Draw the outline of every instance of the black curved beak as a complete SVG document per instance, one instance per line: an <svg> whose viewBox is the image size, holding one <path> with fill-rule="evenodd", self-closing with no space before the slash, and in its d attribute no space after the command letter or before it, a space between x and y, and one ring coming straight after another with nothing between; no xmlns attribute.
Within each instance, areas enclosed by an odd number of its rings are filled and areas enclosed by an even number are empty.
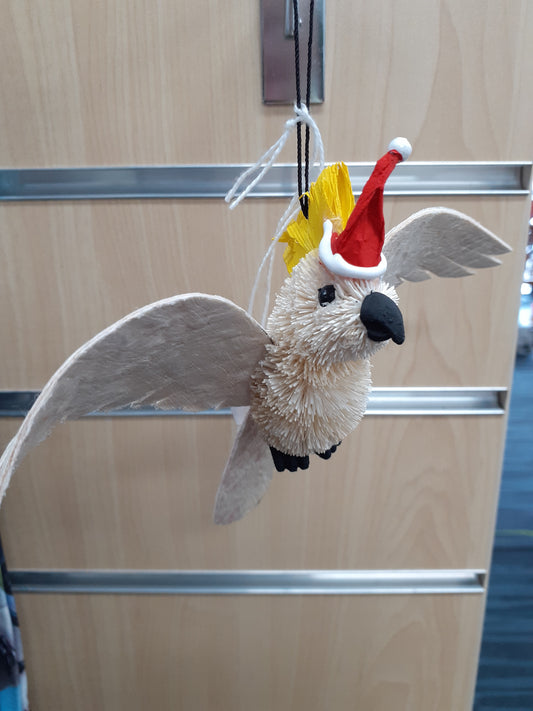
<svg viewBox="0 0 533 711"><path fill-rule="evenodd" d="M372 292L364 298L361 307L360 316L362 322L367 329L368 337L376 342L380 342L391 339L398 345L402 344L405 339L405 335L403 318L399 308L391 299L382 293L378 292Z"/></svg>

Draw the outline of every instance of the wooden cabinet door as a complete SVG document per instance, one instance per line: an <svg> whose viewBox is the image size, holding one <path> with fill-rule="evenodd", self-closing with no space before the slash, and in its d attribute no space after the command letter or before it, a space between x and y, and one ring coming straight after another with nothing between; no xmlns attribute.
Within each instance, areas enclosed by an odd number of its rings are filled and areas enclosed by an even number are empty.
<svg viewBox="0 0 533 711"><path fill-rule="evenodd" d="M261 505L235 526L215 527L211 520L214 496L234 431L229 416L88 419L63 426L29 456L15 476L0 512L0 526L10 568L17 570L250 570L307 571L488 570L506 423L505 414L457 415L368 416L329 462L314 462L309 472L277 475ZM32 702L38 709L255 709L466 710L471 708L484 604L484 593L336 595L155 595L69 594L18 594ZM1 0L0 169L252 163L280 134L291 107L265 107L261 100L260 14L258 3L124 0L103 3ZM254 198L230 213L222 199L13 201L0 203L1 393L39 390L62 361L89 337L135 308L176 293L192 291L221 294L246 307L256 270L287 201ZM407 135L414 146L412 161L528 161L532 153L530 87L533 10L527 1L340 1L326 3L325 103L311 109L322 131L328 161L376 161L394 135ZM385 197L385 221L390 227L419 208L440 204L467 212L514 247L501 266L455 282L437 279L400 287L408 341L401 348L390 345L375 359L374 385L389 388L509 388L529 202L528 194L478 195ZM0 419L0 446L5 447L21 420ZM284 277L280 249L273 278L276 287ZM279 160L295 160L291 142Z"/></svg>

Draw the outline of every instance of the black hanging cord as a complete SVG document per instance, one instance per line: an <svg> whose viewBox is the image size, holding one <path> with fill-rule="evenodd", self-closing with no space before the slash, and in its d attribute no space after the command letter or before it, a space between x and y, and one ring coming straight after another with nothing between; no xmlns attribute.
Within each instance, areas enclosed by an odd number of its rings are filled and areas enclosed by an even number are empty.
<svg viewBox="0 0 533 711"><path fill-rule="evenodd" d="M293 0L293 15L294 35L295 57L296 98L296 104L299 109L301 106L300 71L299 34L299 17L298 0ZM302 179L302 158L301 151L302 147L301 122L298 122L296 127L297 131L297 168L298 194L303 215L307 217L307 205L303 194Z"/></svg>
<svg viewBox="0 0 533 711"><path fill-rule="evenodd" d="M311 81L312 47L313 35L314 0L310 0L310 8L309 31L308 41L307 62L307 75L306 98L306 105L309 111L310 109ZM305 192L309 192L309 168L310 158L309 154L310 148L310 128L308 124L306 124L305 141ZM308 213L308 204L306 204L306 213ZM305 202L308 203L308 198ZM305 214L307 219L308 214Z"/></svg>
<svg viewBox="0 0 533 711"><path fill-rule="evenodd" d="M302 176L302 145L301 122L297 123L297 160L298 182L298 193L302 212L307 220L308 216L308 198L307 194L309 190L309 163L310 129L306 123L305 138L305 163L304 176ZM301 106L300 71L299 26L299 19L298 0L293 0L294 35L295 49L296 104L299 109ZM314 0L310 0L309 19L309 27L307 53L306 99L306 105L309 111L310 102L311 80L312 47L313 33Z"/></svg>

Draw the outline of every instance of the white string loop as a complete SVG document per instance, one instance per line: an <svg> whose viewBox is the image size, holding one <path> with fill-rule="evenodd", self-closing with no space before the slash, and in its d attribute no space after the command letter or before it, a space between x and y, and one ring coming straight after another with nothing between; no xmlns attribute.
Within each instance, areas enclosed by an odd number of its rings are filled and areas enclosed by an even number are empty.
<svg viewBox="0 0 533 711"><path fill-rule="evenodd" d="M309 126L312 132L314 141L313 164L318 162L322 170L324 163L324 148L319 129L304 103L300 107L294 106L295 116L285 122L285 131L276 142L260 157L256 163L244 171L237 179L225 198L231 210L235 208L253 189L269 170L285 145L290 135L298 123L303 123ZM246 181L246 180L257 171L261 171L246 186L236 198L237 193Z"/></svg>
<svg viewBox="0 0 533 711"><path fill-rule="evenodd" d="M325 161L324 154L324 147L319 128L304 103L299 106L294 105L295 116L285 122L285 131L280 137L259 159L256 163L245 170L237 179L225 198L230 209L234 209L253 189L257 184L267 173L282 150L292 132L298 123L303 123L309 126L312 132L313 140L313 152L311 161L312 165L318 167L318 174L323 170ZM261 275L266 263L270 259L268 271L265 298L261 324L264 328L267 320L270 297L274 255L274 248L290 223L297 215L300 209L298 193L294 193L288 206L278 223L274 237L263 258L256 274L251 293L247 312L251 315ZM250 177L258 171L258 173L237 196L237 193Z"/></svg>

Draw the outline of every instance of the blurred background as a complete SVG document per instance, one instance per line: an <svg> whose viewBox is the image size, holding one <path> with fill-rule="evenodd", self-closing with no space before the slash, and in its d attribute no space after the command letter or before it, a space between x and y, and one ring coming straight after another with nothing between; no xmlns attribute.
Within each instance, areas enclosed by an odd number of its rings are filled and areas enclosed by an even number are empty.
<svg viewBox="0 0 533 711"><path fill-rule="evenodd" d="M475 709L528 711L533 708L533 220L530 220L528 244L526 248L524 273L521 288L517 347L496 528L476 692Z"/></svg>

